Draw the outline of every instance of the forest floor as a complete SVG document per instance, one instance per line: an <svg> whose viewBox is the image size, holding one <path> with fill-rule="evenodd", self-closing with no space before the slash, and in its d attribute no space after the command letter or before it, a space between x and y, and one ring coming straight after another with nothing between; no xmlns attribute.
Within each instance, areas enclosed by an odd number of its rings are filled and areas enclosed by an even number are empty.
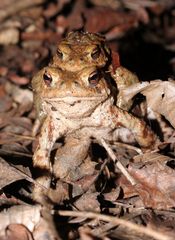
<svg viewBox="0 0 175 240"><path fill-rule="evenodd" d="M135 0L52 0L1 0L0 13L0 153L0 240L33 240L74 239L91 240L100 239L135 240L144 239L170 240L175 239L175 109L175 83L174 79L175 71L175 2L170 0L147 0L143 1ZM125 137L125 129L120 132L121 138L106 147L98 144L93 140L90 150L95 171L78 182L81 194L72 197L70 190L64 189L65 199L53 180L52 187L55 191L54 199L60 199L48 208L33 200L33 186L38 184L35 178L36 172L32 164L32 157L36 147L39 131L36 132L36 136L32 134L37 112L34 107L31 81L33 77L39 70L48 65L56 51L57 43L71 31L82 31L103 34L106 38L106 42L111 49L119 54L121 65L134 72L145 85L138 84L123 92L123 98L130 99L135 96L134 104L130 112L145 120L160 141L155 147L143 151L133 139L132 134L127 132ZM53 152L60 146L60 140L54 145ZM119 164L125 167L126 173L121 170Z"/></svg>

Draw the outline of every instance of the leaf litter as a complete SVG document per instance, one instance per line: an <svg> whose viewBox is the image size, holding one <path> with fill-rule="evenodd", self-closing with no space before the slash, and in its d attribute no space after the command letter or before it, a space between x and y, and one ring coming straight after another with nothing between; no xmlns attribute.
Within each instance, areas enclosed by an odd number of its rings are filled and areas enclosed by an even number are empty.
<svg viewBox="0 0 175 240"><path fill-rule="evenodd" d="M94 142L91 149L96 159L94 163L95 168L87 164L86 168L78 168L76 174L82 171L90 171L88 177L76 180L68 186L65 182L59 181L55 184L54 179L49 194L53 209L35 203L32 198L32 185L37 184L34 179L36 173L32 167L32 155L37 141L35 136L39 131L39 125L34 132L33 128L36 116L33 106L33 97L30 85L31 78L41 67L46 66L56 49L56 44L68 31L84 29L85 31L100 32L105 35L112 50L119 51L124 48L134 49L135 45L131 42L133 37L139 43L134 33L139 31L145 44L149 43L158 45L173 56L175 49L175 38L172 33L175 27L174 8L174 1L125 1L103 1L99 0L79 1L71 1L67 0L57 1L36 0L32 1L25 0L16 2L11 0L6 1L2 0L0 10L0 42L1 46L0 69L0 175L1 196L0 201L1 206L0 219L0 239L6 240L33 239L61 239L150 239L169 240L175 237L174 223L175 219L175 149L174 141L175 113L174 105L175 87L175 82L172 77L175 72L173 57L169 59L167 74L166 78L161 75L163 67L159 67L160 80L149 78L142 82L123 89L122 96L127 102L135 96L135 105L131 111L135 114L144 118L161 140L154 149L140 149L133 140L131 133L122 128L119 134L119 142L108 144L115 158L115 162L105 149ZM61 146L58 141L54 147L53 152ZM131 62L135 61L135 55L133 55ZM135 72L141 70L136 68ZM118 167L118 163L122 168Z"/></svg>

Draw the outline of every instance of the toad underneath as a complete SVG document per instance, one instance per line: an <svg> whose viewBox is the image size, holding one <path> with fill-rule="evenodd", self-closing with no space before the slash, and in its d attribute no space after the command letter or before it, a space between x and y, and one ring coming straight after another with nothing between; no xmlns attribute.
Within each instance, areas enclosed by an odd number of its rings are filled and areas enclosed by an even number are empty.
<svg viewBox="0 0 175 240"><path fill-rule="evenodd" d="M87 66L82 69L75 71L70 71L52 66L44 68L35 75L32 81L32 83L34 94L34 99L37 111L42 120L42 126L38 141L38 145L34 153L33 160L33 166L50 174L37 178L38 183L47 188L50 188L50 175L52 172L52 165L50 159L50 154L53 146L57 139L63 138L68 139L66 146L67 151L73 144L74 140L76 145L79 139L81 149L86 146L82 153L83 157L80 157L80 163L84 159L89 145L91 137L95 139L100 143L102 138L108 141L112 139L113 133L117 128L124 127L130 129L139 145L146 148L154 144L155 140L155 136L152 131L148 128L144 122L126 111L116 106L117 90L115 86L113 85L112 80L105 71L95 66ZM41 192L44 190L37 185L34 190L34 199L39 202L42 201ZM64 165L64 151L60 155L63 160L59 163ZM71 160L69 167L73 168L75 163ZM56 158L59 162L59 150ZM65 152L65 159L67 165L68 163ZM64 178L67 173L63 173Z"/></svg>

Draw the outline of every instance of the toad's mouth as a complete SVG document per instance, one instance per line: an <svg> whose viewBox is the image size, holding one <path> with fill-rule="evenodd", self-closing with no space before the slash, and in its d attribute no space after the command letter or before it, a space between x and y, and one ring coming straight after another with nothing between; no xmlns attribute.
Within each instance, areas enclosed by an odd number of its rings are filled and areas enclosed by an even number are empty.
<svg viewBox="0 0 175 240"><path fill-rule="evenodd" d="M93 102L94 100L94 102L99 101L97 102L102 101L103 101L108 97L106 96L96 96L86 97L82 96L84 97L80 96L82 97L74 96L64 96L62 97L54 97L52 98L44 97L44 100L48 102L63 102L71 105L77 103L83 102L86 101L86 102L89 101Z"/></svg>
<svg viewBox="0 0 175 240"><path fill-rule="evenodd" d="M64 97L44 98L44 103L46 111L50 111L50 110L57 113L55 114L60 114L68 118L73 118L86 117L90 115L96 108L107 100L107 97L102 96L100 97L95 97L91 96L93 97Z"/></svg>

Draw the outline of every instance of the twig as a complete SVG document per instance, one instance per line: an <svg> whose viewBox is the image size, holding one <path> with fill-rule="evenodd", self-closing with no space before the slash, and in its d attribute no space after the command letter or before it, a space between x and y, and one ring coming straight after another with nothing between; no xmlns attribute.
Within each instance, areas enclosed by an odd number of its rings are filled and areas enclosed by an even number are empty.
<svg viewBox="0 0 175 240"><path fill-rule="evenodd" d="M141 226L124 219L121 219L115 216L109 216L102 214L90 212L85 212L71 211L67 211L61 210L57 212L59 213L58 214L62 216L81 217L87 217L85 218L95 219L107 222L109 222L113 223L117 225L123 225L123 226L140 233L152 237L157 240L173 240L174 238L170 236L164 234L152 229L153 228ZM56 211L55 212L56 214Z"/></svg>
<svg viewBox="0 0 175 240"><path fill-rule="evenodd" d="M13 155L27 157L32 158L32 154L25 153L11 150L0 149L0 154L5 155ZM13 141L16 142L18 141ZM9 144L9 141L8 142Z"/></svg>
<svg viewBox="0 0 175 240"><path fill-rule="evenodd" d="M123 174L132 185L135 185L136 183L135 179L130 175L126 169L119 160L118 160L113 151L108 145L103 138L102 140L101 138L101 142L103 146L106 150L111 158L114 162L118 168Z"/></svg>
<svg viewBox="0 0 175 240"><path fill-rule="evenodd" d="M10 132L7 134L18 138L23 140L23 139L27 140L31 140L31 141L35 140L35 137L33 136L25 135L17 134Z"/></svg>
<svg viewBox="0 0 175 240"><path fill-rule="evenodd" d="M114 142L112 145L121 147L126 148L130 150L136 151L137 153L141 155L142 153L143 155L143 151L139 148L125 143L118 142Z"/></svg>

